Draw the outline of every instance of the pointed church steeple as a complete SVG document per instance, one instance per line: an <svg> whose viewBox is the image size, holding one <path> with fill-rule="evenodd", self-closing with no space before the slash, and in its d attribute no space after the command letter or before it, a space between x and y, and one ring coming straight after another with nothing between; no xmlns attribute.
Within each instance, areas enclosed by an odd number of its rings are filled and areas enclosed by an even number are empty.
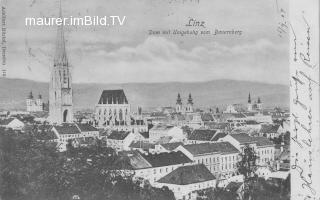
<svg viewBox="0 0 320 200"><path fill-rule="evenodd" d="M251 104L251 96L249 91L248 99L248 103Z"/></svg>
<svg viewBox="0 0 320 200"><path fill-rule="evenodd" d="M182 100L180 94L181 93L178 93L177 100L176 104L182 105Z"/></svg>
<svg viewBox="0 0 320 200"><path fill-rule="evenodd" d="M54 67L51 68L51 76L49 86L49 120L52 124L71 123L73 122L73 114L72 75L72 71L71 66L69 66L67 57L65 41L63 26L63 24L59 24L57 28L56 48L54 58ZM60 0L60 4L59 17L62 18L62 11L61 0Z"/></svg>
<svg viewBox="0 0 320 200"><path fill-rule="evenodd" d="M188 104L193 104L193 100L190 92L188 100Z"/></svg>
<svg viewBox="0 0 320 200"><path fill-rule="evenodd" d="M260 104L261 102L261 100L259 96L258 99L257 103Z"/></svg>
<svg viewBox="0 0 320 200"><path fill-rule="evenodd" d="M66 66L68 65L68 61L67 56L65 44L64 30L63 23L59 24L61 25L58 25L56 42L56 46L54 60L54 66ZM59 17L60 19L64 18L62 16L62 11L61 0L60 0Z"/></svg>
<svg viewBox="0 0 320 200"><path fill-rule="evenodd" d="M33 99L33 95L31 90L28 96L28 99Z"/></svg>

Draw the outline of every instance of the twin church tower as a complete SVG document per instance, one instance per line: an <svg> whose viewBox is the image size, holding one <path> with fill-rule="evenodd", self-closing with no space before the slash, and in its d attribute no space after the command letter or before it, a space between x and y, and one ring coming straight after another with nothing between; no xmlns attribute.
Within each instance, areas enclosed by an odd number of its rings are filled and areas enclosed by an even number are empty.
<svg viewBox="0 0 320 200"><path fill-rule="evenodd" d="M58 26L57 34L55 54L54 59L54 63L50 71L51 71L49 87L49 119L50 123L54 124L69 123L73 123L73 105L72 74L72 69L68 62L65 44L64 32L63 28L63 24ZM62 18L61 3L60 1L60 12L59 17Z"/></svg>

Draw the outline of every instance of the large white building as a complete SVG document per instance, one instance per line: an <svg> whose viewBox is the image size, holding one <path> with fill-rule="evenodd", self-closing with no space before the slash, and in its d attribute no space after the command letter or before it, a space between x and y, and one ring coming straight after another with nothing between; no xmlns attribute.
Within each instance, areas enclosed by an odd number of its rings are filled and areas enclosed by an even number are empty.
<svg viewBox="0 0 320 200"><path fill-rule="evenodd" d="M197 164L195 165L182 166L169 173L169 174L163 177L154 184L156 188L157 187L161 188L165 186L169 188L174 194L176 199L179 200L183 199L186 200L191 200L196 199L198 195L198 191L205 190L205 189L214 188L216 185L216 177L212 174L210 172L203 164Z"/></svg>
<svg viewBox="0 0 320 200"><path fill-rule="evenodd" d="M44 107L44 102L43 104L42 96L39 94L38 98L34 99L36 98L33 97L32 90L26 100L27 111L30 112L42 112Z"/></svg>
<svg viewBox="0 0 320 200"><path fill-rule="evenodd" d="M181 152L159 153L160 154L154 153L148 153L144 154L137 151L124 151L119 153L119 159L114 163L116 170L124 170L133 173L136 178L142 178L149 181L152 185L158 180L173 171L179 167L186 165L191 165L192 161L185 155ZM123 164L124 160L126 163L126 165Z"/></svg>
<svg viewBox="0 0 320 200"><path fill-rule="evenodd" d="M51 67L51 71L49 87L49 120L51 124L72 123L73 121L73 110L72 91L73 93L72 86L72 76L71 74L72 70L69 64L67 57L63 27L62 24L58 26L57 34L56 47L53 67ZM61 7L60 9L60 18L62 18Z"/></svg>
<svg viewBox="0 0 320 200"><path fill-rule="evenodd" d="M90 125L86 124L66 123L59 125L53 125L51 129L53 133L54 133L56 137L55 141L58 142L59 150L60 151L65 151L67 143L71 140L79 144L82 143L80 142L85 143L87 138L98 138L99 136L99 131L95 128Z"/></svg>
<svg viewBox="0 0 320 200"><path fill-rule="evenodd" d="M228 142L219 142L215 143L208 143L192 144L180 146L175 150L177 150L182 152L190 158L195 163L200 164L204 164L208 168L210 172L216 176L220 176L225 179L229 178L236 175L237 167L236 165L239 160L239 155L240 151L233 146L233 145Z"/></svg>
<svg viewBox="0 0 320 200"><path fill-rule="evenodd" d="M257 165L264 166L270 165L274 160L275 150L275 145L268 138L262 137L251 137L248 135L244 133L239 133L241 134L231 134L227 135L224 137L219 139L219 141L225 141L230 143L235 147L241 152L243 152L244 147L247 146L253 148L257 155L258 156Z"/></svg>

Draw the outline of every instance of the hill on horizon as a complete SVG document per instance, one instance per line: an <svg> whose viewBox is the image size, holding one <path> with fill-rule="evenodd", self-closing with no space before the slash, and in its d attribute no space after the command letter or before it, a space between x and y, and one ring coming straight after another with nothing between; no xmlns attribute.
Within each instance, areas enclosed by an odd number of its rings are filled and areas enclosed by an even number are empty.
<svg viewBox="0 0 320 200"><path fill-rule="evenodd" d="M276 106L289 108L289 86L278 84L272 84L257 82L230 80L215 80L203 82L177 82L155 83L134 83L114 84L92 83L73 83L73 98L75 110L86 109L93 109L97 103L103 90L112 89L123 89L131 106L132 110L136 110L138 105L145 109L153 108L163 106L175 106L177 94L180 93L183 103L186 103L189 93L191 93L194 101L194 106L200 108L205 108L217 106L224 106L228 104L235 104L239 103L246 104L249 91L254 102L259 96L265 107L272 108ZM41 94L46 103L48 100L48 83L21 79L14 79L0 78L0 109L18 109L16 110L26 109L26 105L25 100L32 89L34 96Z"/></svg>

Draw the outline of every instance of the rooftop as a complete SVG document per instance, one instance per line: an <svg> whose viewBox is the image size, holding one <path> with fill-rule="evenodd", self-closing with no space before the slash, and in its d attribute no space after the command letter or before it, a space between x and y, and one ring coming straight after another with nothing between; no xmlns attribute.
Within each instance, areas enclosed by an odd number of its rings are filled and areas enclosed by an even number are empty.
<svg viewBox="0 0 320 200"><path fill-rule="evenodd" d="M111 134L106 138L108 139L119 140L123 140L131 133L128 131L112 131Z"/></svg>
<svg viewBox="0 0 320 200"><path fill-rule="evenodd" d="M94 127L88 124L85 124L77 123L77 125L81 132L88 132L93 131L97 131L99 130Z"/></svg>
<svg viewBox="0 0 320 200"><path fill-rule="evenodd" d="M153 129L150 130L155 131L163 131L172 129L174 126L173 125L159 124L157 125L151 128Z"/></svg>
<svg viewBox="0 0 320 200"><path fill-rule="evenodd" d="M263 133L276 133L278 130L280 126L281 125L276 124L272 125L274 124L262 124L261 127L260 132Z"/></svg>
<svg viewBox="0 0 320 200"><path fill-rule="evenodd" d="M126 169L130 170L135 169L141 169L148 168L152 167L151 164L146 161L139 152L135 151L126 151L124 152L119 152L119 156L115 162L113 164L113 168L120 169Z"/></svg>
<svg viewBox="0 0 320 200"><path fill-rule="evenodd" d="M54 125L53 127L57 130L58 134L62 135L65 134L80 134L80 131L76 125L77 124L71 123L65 123L61 125Z"/></svg>
<svg viewBox="0 0 320 200"><path fill-rule="evenodd" d="M4 119L0 120L0 125L7 125L12 122L15 118L6 118L8 119Z"/></svg>
<svg viewBox="0 0 320 200"><path fill-rule="evenodd" d="M141 141L133 141L129 146L130 148L134 148L149 149L155 149L155 144L147 142Z"/></svg>
<svg viewBox="0 0 320 200"><path fill-rule="evenodd" d="M164 153L156 154L142 154L142 157L149 162L152 166L153 167L157 167L174 165L186 163L191 163L192 161L185 155L181 152L179 151L177 152Z"/></svg>
<svg viewBox="0 0 320 200"><path fill-rule="evenodd" d="M214 121L214 119L211 113L202 113L201 116L202 121Z"/></svg>
<svg viewBox="0 0 320 200"><path fill-rule="evenodd" d="M98 104L128 104L128 101L124 92L122 89L118 89L120 90L105 90L103 91L99 100Z"/></svg>
<svg viewBox="0 0 320 200"><path fill-rule="evenodd" d="M159 180L157 181L160 183L164 183L180 185L185 185L204 182L214 180L216 179L208 169L202 164L198 165L195 165L183 166L176 169Z"/></svg>
<svg viewBox="0 0 320 200"><path fill-rule="evenodd" d="M209 141L211 141L216 133L218 131L214 130L201 129L197 129L193 131L191 135L190 135L188 139L191 140Z"/></svg>
<svg viewBox="0 0 320 200"><path fill-rule="evenodd" d="M171 143L165 143L160 145L165 148L167 150L171 151L177 148L179 146L184 144L181 142L175 142Z"/></svg>
<svg viewBox="0 0 320 200"><path fill-rule="evenodd" d="M234 138L236 140L241 144L252 143L256 143L258 147L259 146L270 146L274 145L272 141L271 142L268 138L262 137L251 137L247 134L243 133L238 133L240 134L230 134L230 136Z"/></svg>
<svg viewBox="0 0 320 200"><path fill-rule="evenodd" d="M183 147L195 156L200 155L210 154L215 153L229 154L230 153L239 153L239 152L233 145L228 142L218 142L216 143L206 143L196 144L184 145Z"/></svg>

